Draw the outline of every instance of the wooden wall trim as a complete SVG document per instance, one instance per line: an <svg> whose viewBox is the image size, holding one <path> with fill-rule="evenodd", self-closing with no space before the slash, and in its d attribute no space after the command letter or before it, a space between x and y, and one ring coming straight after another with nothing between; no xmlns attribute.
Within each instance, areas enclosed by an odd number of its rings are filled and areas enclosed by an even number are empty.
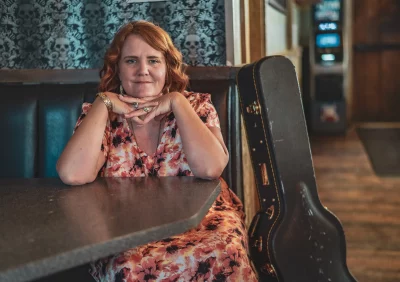
<svg viewBox="0 0 400 282"><path fill-rule="evenodd" d="M99 81L99 69L72 70L59 70L37 69L20 69L18 70L0 70L0 83L33 83L74 83L95 82Z"/></svg>
<svg viewBox="0 0 400 282"><path fill-rule="evenodd" d="M241 14L240 12L241 30L241 42L242 60L242 64L247 64L251 62L250 57L250 29L249 8L249 0L240 0L240 8Z"/></svg>
<svg viewBox="0 0 400 282"><path fill-rule="evenodd" d="M219 80L232 79L236 80L236 75L240 68L241 67L219 66L217 67L188 67L186 71L186 72L191 79L196 80Z"/></svg>
<svg viewBox="0 0 400 282"><path fill-rule="evenodd" d="M88 83L99 82L99 69L52 70L44 69L28 69L16 70L2 69L0 72L0 83L23 83L27 84L44 83ZM239 67L229 67L225 66L211 67L196 67L188 66L186 72L192 80L235 80Z"/></svg>
<svg viewBox="0 0 400 282"><path fill-rule="evenodd" d="M249 1L249 6L250 28L250 62L256 61L260 59L266 55L265 36L266 36L265 10L265 0L255 0L253 1Z"/></svg>

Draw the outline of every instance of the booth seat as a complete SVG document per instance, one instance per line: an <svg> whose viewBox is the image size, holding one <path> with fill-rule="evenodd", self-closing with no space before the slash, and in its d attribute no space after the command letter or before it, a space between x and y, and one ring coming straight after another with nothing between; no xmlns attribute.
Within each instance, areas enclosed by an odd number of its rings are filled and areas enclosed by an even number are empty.
<svg viewBox="0 0 400 282"><path fill-rule="evenodd" d="M62 71L41 70L21 71L9 71L1 70L0 87L1 98L0 109L0 125L2 136L0 140L0 153L1 157L0 170L0 178L36 178L57 177L56 162L72 134L76 122L81 112L82 102L93 102L97 92L98 80L93 70L74 72L70 70ZM242 182L240 116L238 96L236 90L235 79L236 67L189 67L187 71L190 77L190 85L188 90L212 94L212 100L218 112L221 123L222 134L230 152L230 161L223 174L231 188L242 198ZM85 82L85 74L89 78Z"/></svg>
<svg viewBox="0 0 400 282"><path fill-rule="evenodd" d="M0 91L1 95L0 112L0 127L1 131L0 146L0 178L37 178L58 177L56 170L56 162L73 132L74 127L81 112L82 102L94 102L99 79L97 70L0 70ZM187 71L190 78L189 90L211 94L212 101L217 110L220 119L222 134L230 154L230 160L222 175L232 190L243 200L240 117L239 99L235 83L237 68L231 67L189 67ZM91 280L87 271L88 266L84 265L35 281L46 282L87 281Z"/></svg>

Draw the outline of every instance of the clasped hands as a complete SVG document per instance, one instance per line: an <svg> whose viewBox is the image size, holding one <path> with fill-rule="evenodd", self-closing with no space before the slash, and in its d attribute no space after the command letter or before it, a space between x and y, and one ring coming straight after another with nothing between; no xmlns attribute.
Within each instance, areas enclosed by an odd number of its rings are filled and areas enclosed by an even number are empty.
<svg viewBox="0 0 400 282"><path fill-rule="evenodd" d="M154 119L158 121L162 119L165 115L169 114L172 110L172 102L174 98L178 92L172 92L152 97L137 98L127 95L121 95L109 92L106 92L106 94L111 101L113 105L113 112L122 115L125 119L130 119L139 125L143 125Z"/></svg>

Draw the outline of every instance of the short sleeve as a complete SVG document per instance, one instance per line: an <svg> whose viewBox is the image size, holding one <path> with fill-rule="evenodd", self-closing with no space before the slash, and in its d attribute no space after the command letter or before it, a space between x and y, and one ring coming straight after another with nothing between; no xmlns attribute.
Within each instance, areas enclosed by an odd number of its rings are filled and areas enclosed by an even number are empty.
<svg viewBox="0 0 400 282"><path fill-rule="evenodd" d="M111 131L110 121L108 118L107 122L102 141L101 150L102 151L103 151L105 157L107 158L109 151L110 145L109 147L110 141L109 143ZM90 110L92 106L92 104L88 103L83 103L82 108L82 112L77 121L74 129L73 134L78 129L83 120L86 116Z"/></svg>
<svg viewBox="0 0 400 282"><path fill-rule="evenodd" d="M218 115L216 110L213 104L212 103L210 94L196 93L190 93L187 97L189 101L192 105L195 111L207 127L215 127L220 128L220 123Z"/></svg>

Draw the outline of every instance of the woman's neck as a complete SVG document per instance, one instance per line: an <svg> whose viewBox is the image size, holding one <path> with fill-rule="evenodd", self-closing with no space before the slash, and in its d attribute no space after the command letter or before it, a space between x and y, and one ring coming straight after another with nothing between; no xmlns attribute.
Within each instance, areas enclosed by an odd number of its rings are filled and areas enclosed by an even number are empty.
<svg viewBox="0 0 400 282"><path fill-rule="evenodd" d="M159 128L160 124L160 122L153 119L146 124L144 125L139 125L130 119L129 118L128 123L131 128L131 130L138 132L150 132L155 128Z"/></svg>
<svg viewBox="0 0 400 282"><path fill-rule="evenodd" d="M161 125L163 120L159 121L153 120L145 125L135 125L133 121L129 120L128 119L128 123L131 129L133 135L136 141L137 146L148 155L153 155L156 151L161 138L160 139L162 130Z"/></svg>

